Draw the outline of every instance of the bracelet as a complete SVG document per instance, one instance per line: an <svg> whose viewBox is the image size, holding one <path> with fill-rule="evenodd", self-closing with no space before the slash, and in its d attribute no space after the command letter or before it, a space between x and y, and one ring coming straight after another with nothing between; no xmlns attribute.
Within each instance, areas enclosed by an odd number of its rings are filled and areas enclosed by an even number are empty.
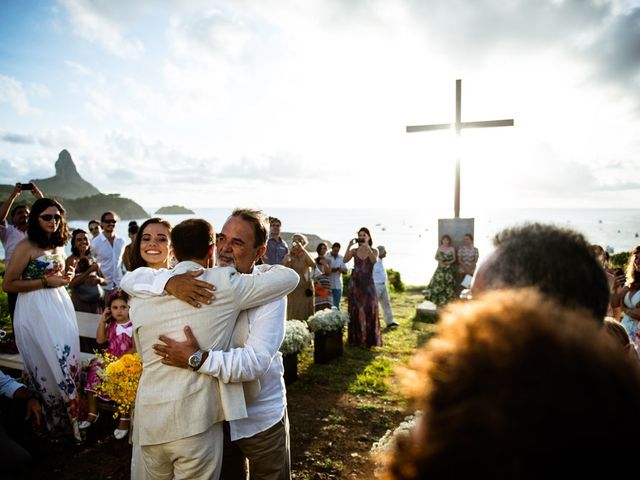
<svg viewBox="0 0 640 480"><path fill-rule="evenodd" d="M43 288L48 288L48 284L46 278L47 277L43 277L42 279L41 277L42 287Z"/></svg>

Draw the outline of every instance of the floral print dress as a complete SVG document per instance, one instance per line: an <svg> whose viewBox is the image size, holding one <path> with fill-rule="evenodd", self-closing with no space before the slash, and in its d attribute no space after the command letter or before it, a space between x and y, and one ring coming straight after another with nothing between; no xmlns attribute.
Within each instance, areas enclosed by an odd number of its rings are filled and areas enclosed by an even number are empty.
<svg viewBox="0 0 640 480"><path fill-rule="evenodd" d="M348 334L348 344L358 346L382 346L382 341L378 317L378 305L375 287L373 280L373 264L367 256L364 260L354 254L354 268L352 272L348 293L348 311L349 315Z"/></svg>
<svg viewBox="0 0 640 480"><path fill-rule="evenodd" d="M457 270L456 264L445 265L439 264L426 290L425 298L438 306L444 305L455 297ZM454 252L445 252L439 249L438 254L438 262L451 262L454 258Z"/></svg>
<svg viewBox="0 0 640 480"><path fill-rule="evenodd" d="M57 288L44 288L29 292L19 292L14 317L14 327L17 347L24 361L29 385L42 403L47 430L53 439L70 433L78 443L82 440L78 426L79 418L79 390L81 369L79 335L74 308L68 293L64 287ZM43 278L47 276L61 275L64 268L64 256L57 254L47 254L30 261L22 275L25 280Z"/></svg>

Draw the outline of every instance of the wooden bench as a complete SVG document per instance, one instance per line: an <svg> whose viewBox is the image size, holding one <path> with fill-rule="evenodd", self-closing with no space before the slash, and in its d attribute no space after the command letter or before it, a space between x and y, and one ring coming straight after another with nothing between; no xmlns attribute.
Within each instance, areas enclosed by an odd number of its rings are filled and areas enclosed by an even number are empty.
<svg viewBox="0 0 640 480"><path fill-rule="evenodd" d="M75 312L80 337L95 338L97 327L101 315L81 312ZM20 371L24 370L24 361L19 353L12 354L0 353L0 367L4 367ZM94 353L84 352L80 352L80 358L82 362L95 358Z"/></svg>

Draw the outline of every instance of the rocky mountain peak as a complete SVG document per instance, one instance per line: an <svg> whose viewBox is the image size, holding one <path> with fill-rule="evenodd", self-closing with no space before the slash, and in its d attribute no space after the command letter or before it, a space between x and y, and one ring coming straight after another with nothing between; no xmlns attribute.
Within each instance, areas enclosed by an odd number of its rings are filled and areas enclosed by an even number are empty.
<svg viewBox="0 0 640 480"><path fill-rule="evenodd" d="M57 161L55 163L55 176L43 179L35 179L31 181L36 183L45 196L54 196L72 199L90 196L100 194L99 190L81 177L73 161L70 153L64 148L59 154Z"/></svg>

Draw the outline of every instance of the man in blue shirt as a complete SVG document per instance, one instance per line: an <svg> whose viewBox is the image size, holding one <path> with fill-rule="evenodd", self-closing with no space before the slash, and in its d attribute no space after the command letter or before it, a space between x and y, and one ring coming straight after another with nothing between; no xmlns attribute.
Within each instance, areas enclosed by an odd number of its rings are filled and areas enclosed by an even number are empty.
<svg viewBox="0 0 640 480"><path fill-rule="evenodd" d="M263 262L272 265L283 265L285 256L288 252L288 244L280 237L281 221L275 217L269 217L270 231L269 238L267 242L266 251L263 257Z"/></svg>
<svg viewBox="0 0 640 480"><path fill-rule="evenodd" d="M26 401L26 420L32 420L38 427L41 422L42 412L40 403L27 388L26 386L0 371L0 395L12 399ZM4 424L0 426L0 463L3 472L12 472L17 473L26 468L31 460L30 454L21 446L12 439L3 428ZM3 414L7 414L9 409L4 406L2 407Z"/></svg>

